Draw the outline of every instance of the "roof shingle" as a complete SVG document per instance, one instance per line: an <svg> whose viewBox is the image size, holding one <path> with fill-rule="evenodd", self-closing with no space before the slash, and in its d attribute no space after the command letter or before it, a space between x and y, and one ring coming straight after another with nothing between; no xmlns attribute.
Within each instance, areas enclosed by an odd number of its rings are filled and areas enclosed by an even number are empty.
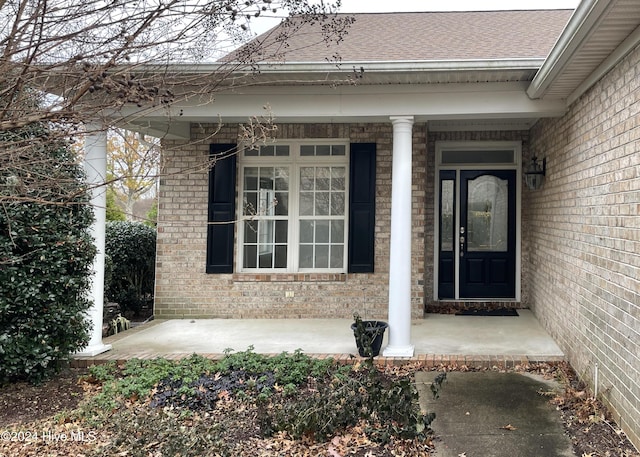
<svg viewBox="0 0 640 457"><path fill-rule="evenodd" d="M360 13L338 15L355 17L355 21L348 29L348 33L340 43L328 43L322 40L321 24L306 24L287 41L286 47L277 40L280 24L255 40L264 40L268 47L257 62L326 62L327 57L337 53L343 62L384 62L527 59L546 58L574 10L525 10L521 11L447 12L389 13ZM222 60L237 60L235 51ZM281 53L275 50L283 47Z"/></svg>

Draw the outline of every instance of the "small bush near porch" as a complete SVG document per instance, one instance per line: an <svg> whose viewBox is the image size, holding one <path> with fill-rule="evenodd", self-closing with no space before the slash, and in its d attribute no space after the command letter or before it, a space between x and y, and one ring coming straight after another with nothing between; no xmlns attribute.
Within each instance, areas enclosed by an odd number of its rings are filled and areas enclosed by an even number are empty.
<svg viewBox="0 0 640 457"><path fill-rule="evenodd" d="M155 275L156 241L156 230L142 223L123 221L111 221L106 224L105 252L107 256L107 269L105 281L105 293L107 300L118 303L123 314L129 318L138 316L143 309L152 309Z"/></svg>

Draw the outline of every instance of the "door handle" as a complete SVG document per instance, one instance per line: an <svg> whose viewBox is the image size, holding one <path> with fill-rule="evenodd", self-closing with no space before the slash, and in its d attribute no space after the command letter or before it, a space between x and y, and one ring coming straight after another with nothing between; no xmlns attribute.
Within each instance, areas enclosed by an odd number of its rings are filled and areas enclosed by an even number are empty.
<svg viewBox="0 0 640 457"><path fill-rule="evenodd" d="M460 247L460 257L464 257L464 249L465 237L464 235L460 235L459 239ZM460 229L460 233L464 233L464 227L461 227Z"/></svg>

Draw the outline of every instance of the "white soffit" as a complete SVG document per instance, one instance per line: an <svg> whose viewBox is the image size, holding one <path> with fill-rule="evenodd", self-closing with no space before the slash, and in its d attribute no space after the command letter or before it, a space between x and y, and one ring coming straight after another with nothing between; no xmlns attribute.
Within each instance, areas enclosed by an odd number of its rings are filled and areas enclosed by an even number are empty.
<svg viewBox="0 0 640 457"><path fill-rule="evenodd" d="M532 82L527 92L531 98L565 99L570 103L576 99L640 43L640 8L638 0L582 0L546 61Z"/></svg>

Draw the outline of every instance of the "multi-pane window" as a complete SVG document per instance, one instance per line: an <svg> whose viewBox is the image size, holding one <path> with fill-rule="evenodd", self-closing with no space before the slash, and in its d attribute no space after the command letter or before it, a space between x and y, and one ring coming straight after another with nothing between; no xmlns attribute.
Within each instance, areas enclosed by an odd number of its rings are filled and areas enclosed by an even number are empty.
<svg viewBox="0 0 640 457"><path fill-rule="evenodd" d="M256 150L247 151L243 154L241 203L243 219L241 238L242 270L306 271L344 271L346 263L347 163L346 144L313 144L268 145Z"/></svg>
<svg viewBox="0 0 640 457"><path fill-rule="evenodd" d="M345 183L346 166L327 166L309 167L305 166L300 168L299 215L300 227L299 246L300 244L299 261L300 268L324 269L329 268L342 268L344 259L345 201L346 188Z"/></svg>
<svg viewBox="0 0 640 457"><path fill-rule="evenodd" d="M243 264L245 268L286 268L287 264L289 179L289 169L285 167L244 167L244 176L243 204L244 226L244 260Z"/></svg>

